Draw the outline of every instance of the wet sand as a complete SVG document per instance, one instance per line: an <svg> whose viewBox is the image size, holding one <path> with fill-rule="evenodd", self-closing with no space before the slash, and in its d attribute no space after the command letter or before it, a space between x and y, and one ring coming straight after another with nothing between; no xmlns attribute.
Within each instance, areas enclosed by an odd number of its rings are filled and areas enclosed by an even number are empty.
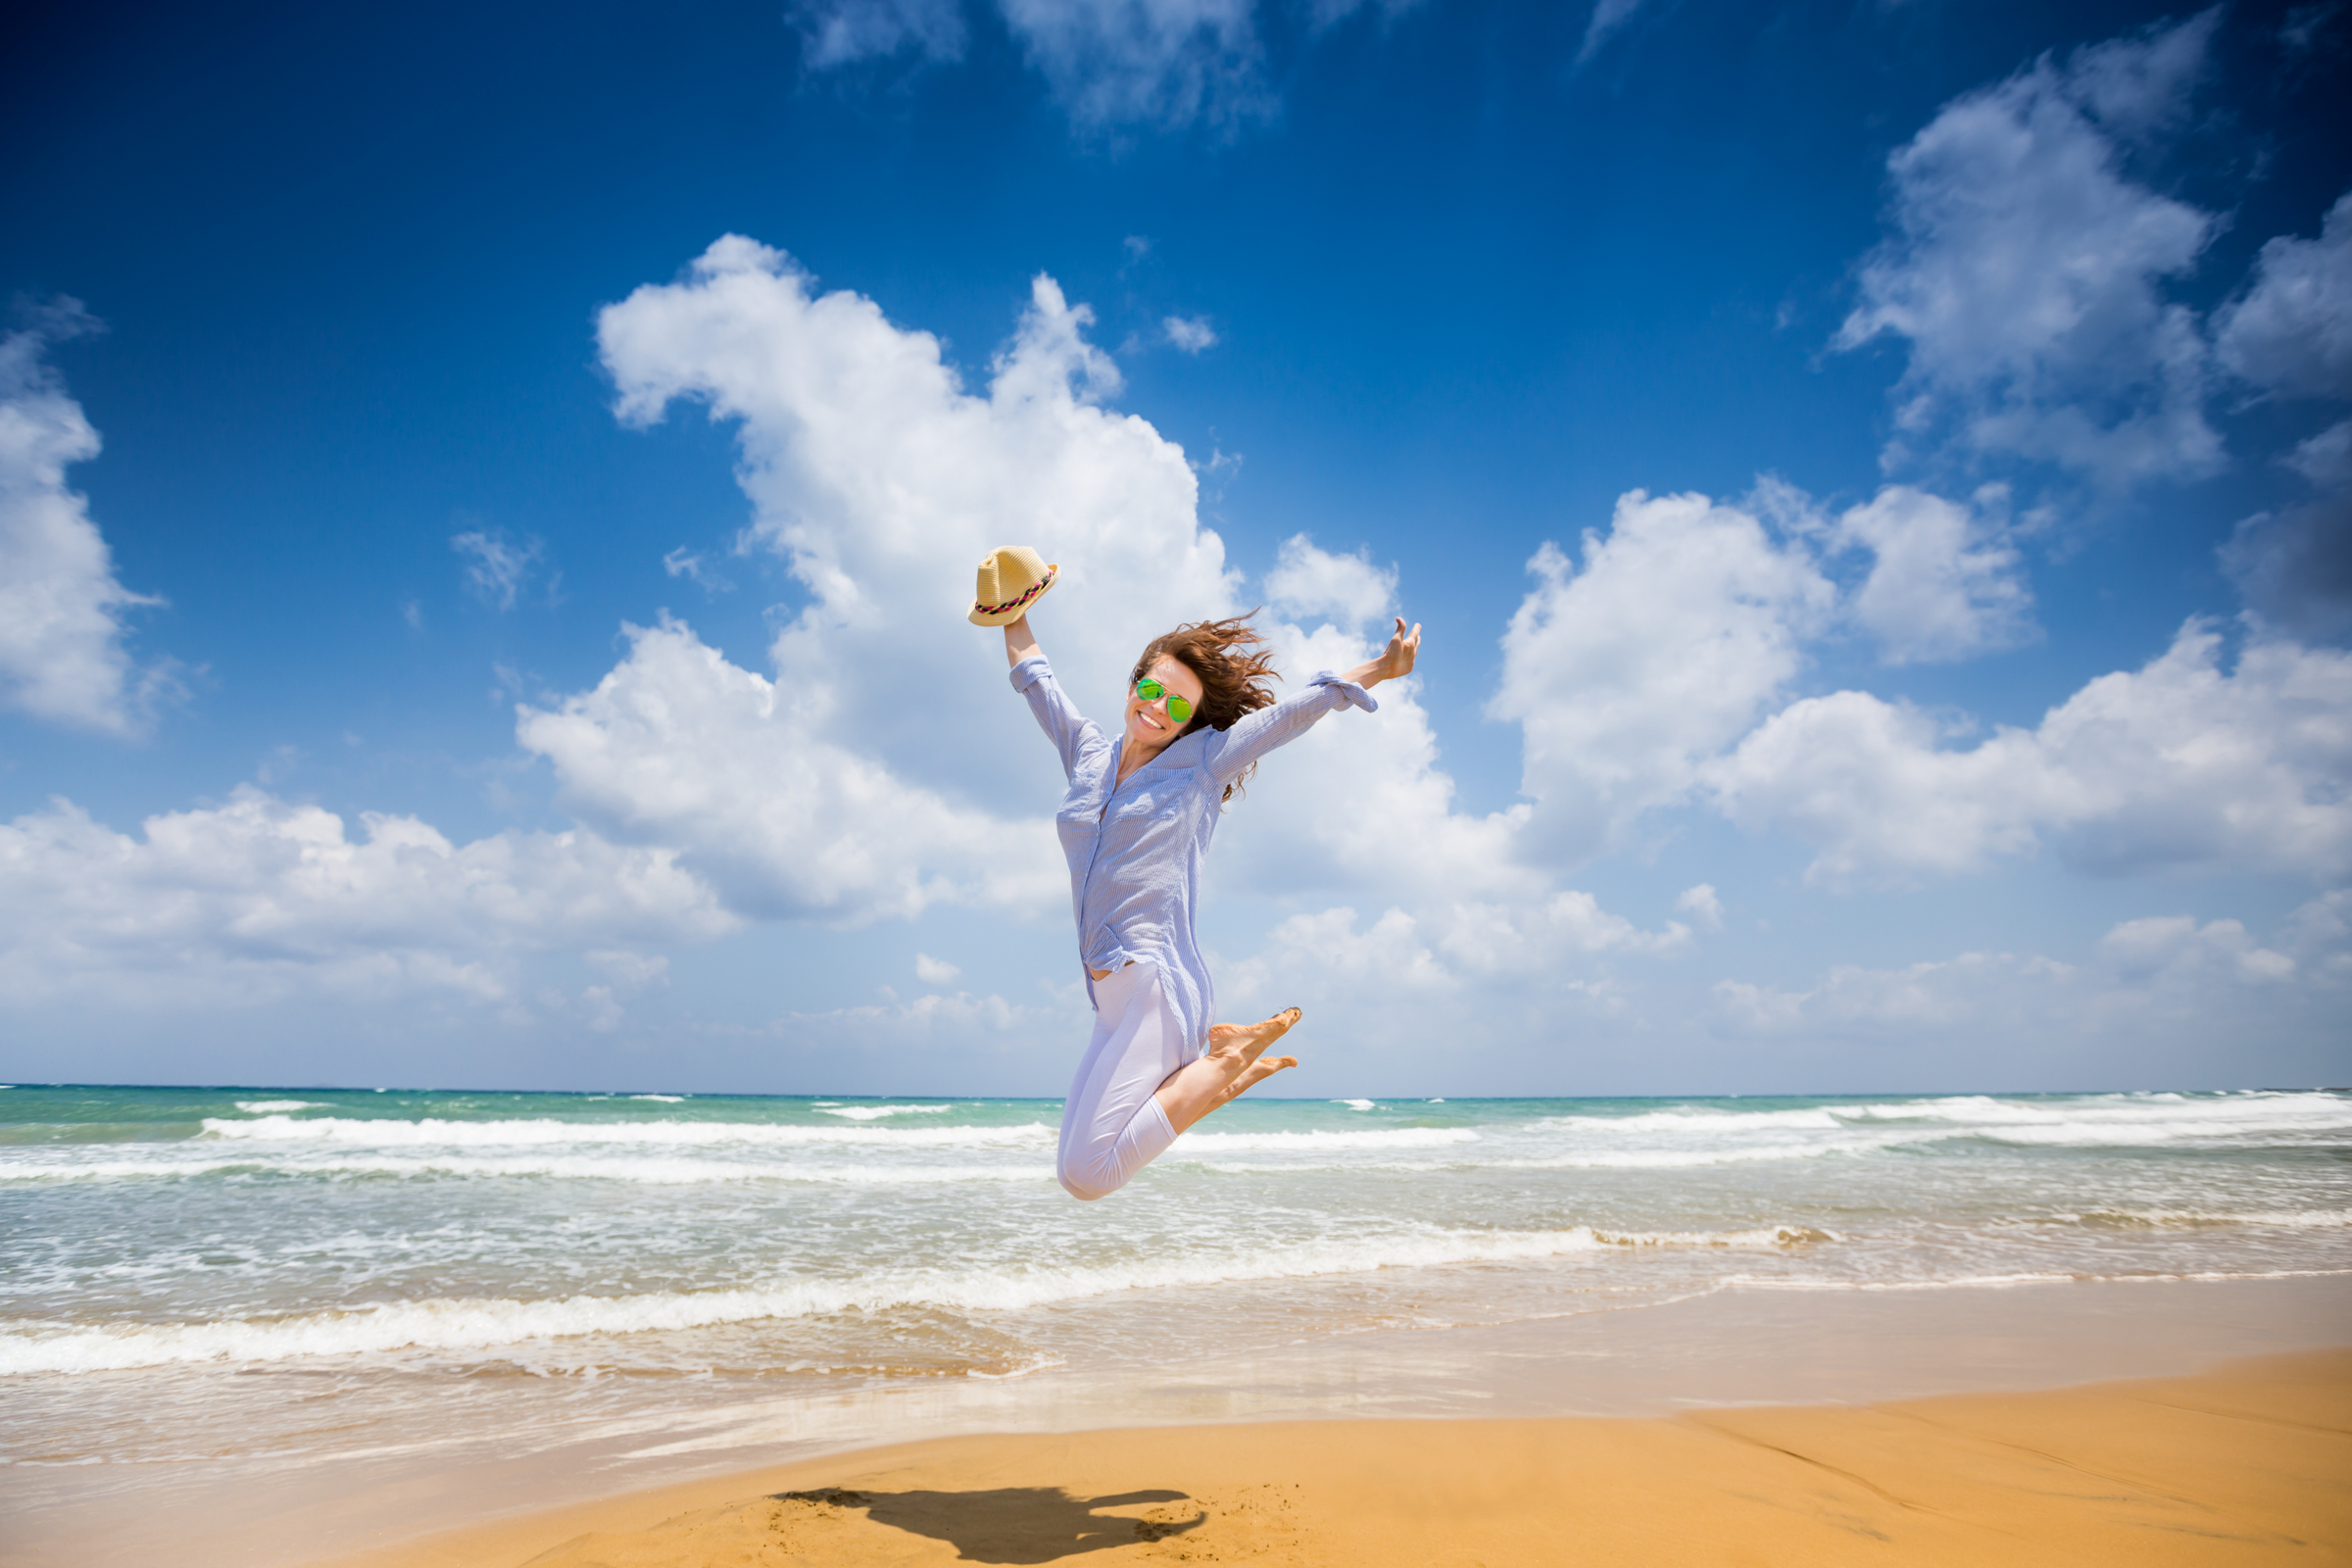
<svg viewBox="0 0 2352 1568"><path fill-rule="evenodd" d="M2198 1375L2021 1394L1948 1396L1861 1406L1713 1409L1668 1417L1313 1422L955 1438L814 1460L527 1516L338 1560L336 1568L714 1568L800 1563L840 1565L1230 1562L1275 1565L1752 1564L2194 1564L2352 1562L2352 1348L2239 1360Z"/></svg>
<svg viewBox="0 0 2352 1568"><path fill-rule="evenodd" d="M678 1515L744 1504L719 1531L748 1531L766 1494L830 1488L942 1494L933 1537L901 1524L911 1505L773 1504L834 1560L956 1559L958 1520L1002 1516L1031 1556L964 1553L964 1560L1036 1561L1136 1547L1135 1520L1167 1506L1211 1516L1157 1543L1166 1551L1234 1551L1260 1519L1313 1515L1290 1561L1373 1561L1351 1526L1405 1498L1429 1522L1454 1519L1439 1493L1484 1499L1457 1527L1475 1541L1530 1508L1575 1510L1523 1528L1558 1534L1533 1557L1504 1541L1476 1561L1529 1561L1674 1560L1675 1532L1759 1497L1777 1514L1851 1490L1860 1517L1917 1524L1947 1504L1823 1451L1819 1463L1773 1457L1735 1430L1761 1409L1794 1433L1819 1418L1868 1451L1884 1419L1859 1407L1907 1408L1934 1396L2022 1396L2097 1381L2204 1375L2231 1360L2352 1346L2352 1277L2330 1276L1870 1292L1729 1290L1667 1304L1508 1324L1335 1336L1216 1365L1056 1371L1014 1380L936 1379L810 1396L750 1392L742 1401L579 1431L551 1426L530 1448L454 1427L435 1449L327 1457L342 1433L320 1433L321 1455L209 1453L214 1428L191 1426L180 1461L133 1466L0 1465L0 1559L14 1568L288 1568L347 1559L380 1568L477 1563L513 1568L588 1531L639 1535ZM2197 1490L2282 1431L2310 1439L2278 1483L2331 1463L2338 1506L2352 1480L2338 1445L2352 1403L2340 1362L2314 1362L2310 1396L2321 1413L2252 1424L2186 1483L2148 1481L2207 1507L2235 1506ZM236 1378L249 1398L305 1399L315 1377ZM1139 1491L1185 1493L1185 1498L1101 1506L1107 1524L1072 1503ZM796 1561L771 1542L683 1563ZM1976 1473L1949 1456L1920 1463L1930 1479ZM1834 1470L1849 1470L1920 1507L1892 1504ZM1748 1551L1744 1539L1713 1560L1793 1561ZM2056 1406L2015 1421L2072 1430ZM2125 1536L2175 1539L2172 1525L2131 1524ZM1704 1477L1715 1493L1675 1492L1675 1477ZM1432 1562L1475 1560L1422 1541ZM874 1531L855 1550L832 1536ZM916 1479L876 1479L895 1464Z"/></svg>

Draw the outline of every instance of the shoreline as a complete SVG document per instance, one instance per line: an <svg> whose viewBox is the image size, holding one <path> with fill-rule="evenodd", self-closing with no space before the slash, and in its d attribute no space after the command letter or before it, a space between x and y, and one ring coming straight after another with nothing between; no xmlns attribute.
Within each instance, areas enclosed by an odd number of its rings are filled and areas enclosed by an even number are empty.
<svg viewBox="0 0 2352 1568"><path fill-rule="evenodd" d="M2249 1280L2041 1283L1863 1291L1729 1288L1668 1303L1481 1327L1390 1329L1306 1343L1218 1368L1060 1369L1004 1381L957 1379L792 1397L766 1396L553 1446L537 1454L395 1454L265 1476L206 1474L202 1462L111 1474L2 1470L10 1561L25 1568L173 1560L184 1568L297 1568L355 1556L389 1567L424 1538L500 1529L515 1520L687 1489L733 1486L749 1475L842 1463L845 1455L936 1443L1050 1444L1072 1432L1156 1432L1181 1448L1192 1432L1312 1422L1317 1433L1366 1423L1661 1422L1698 1411L1858 1407L1918 1398L2007 1395L2121 1379L2205 1374L2222 1361L2352 1345L2352 1276Z"/></svg>
<svg viewBox="0 0 2352 1568"><path fill-rule="evenodd" d="M1956 1395L1866 1405L1722 1407L1672 1416L1294 1423L951 1438L838 1455L611 1498L314 1562L319 1568L728 1568L741 1564L1043 1563L1083 1555L1100 1564L1247 1559L1275 1567L1716 1562L2071 1565L2092 1560L2194 1564L2341 1559L2352 1550L2352 1348L2241 1359L2187 1377L2103 1382L2036 1393Z"/></svg>

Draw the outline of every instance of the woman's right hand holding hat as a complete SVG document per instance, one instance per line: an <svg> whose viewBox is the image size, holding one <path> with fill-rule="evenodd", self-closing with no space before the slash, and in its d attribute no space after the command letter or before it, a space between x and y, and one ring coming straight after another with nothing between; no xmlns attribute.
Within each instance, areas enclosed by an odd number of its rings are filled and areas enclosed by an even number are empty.
<svg viewBox="0 0 2352 1568"><path fill-rule="evenodd" d="M1052 587L1058 571L1057 564L1048 564L1032 546L1004 546L994 550L978 564L974 602L967 618L976 625L1005 625L1026 615L1027 611Z"/></svg>

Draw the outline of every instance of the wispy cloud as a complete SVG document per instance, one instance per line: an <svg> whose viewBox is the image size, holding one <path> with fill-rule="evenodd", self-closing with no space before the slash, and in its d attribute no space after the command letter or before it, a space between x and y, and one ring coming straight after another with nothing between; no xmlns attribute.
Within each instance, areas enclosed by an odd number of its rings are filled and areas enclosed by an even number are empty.
<svg viewBox="0 0 2352 1568"><path fill-rule="evenodd" d="M1274 100L1263 72L1263 49L1255 26L1251 0L999 0L1005 21L1029 60L1081 129L1106 132L1146 124L1175 129L1197 123L1225 130L1271 114Z"/></svg>
<svg viewBox="0 0 2352 1568"><path fill-rule="evenodd" d="M922 59L948 62L961 57L967 39L959 0L798 0L787 9L787 18L804 38L804 61L809 69L823 70L909 52Z"/></svg>
<svg viewBox="0 0 2352 1568"><path fill-rule="evenodd" d="M684 577L712 595L734 591L736 584L710 567L703 555L681 546L665 554L662 561L665 570L671 577Z"/></svg>
<svg viewBox="0 0 2352 1568"><path fill-rule="evenodd" d="M1271 115L1276 99L1264 75L1264 49L1255 24L1253 0L993 0L1004 24L1082 135L1115 137L1138 128L1181 130L1199 125L1225 132ZM909 56L926 62L960 59L968 36L958 0L799 0L788 16L804 39L804 65L822 72L869 60Z"/></svg>
<svg viewBox="0 0 2352 1568"><path fill-rule="evenodd" d="M1647 0L1596 0L1575 61L1577 67L1585 65L1603 47L1610 37L1623 28Z"/></svg>
<svg viewBox="0 0 2352 1568"><path fill-rule="evenodd" d="M1162 327L1167 341L1184 353L1197 355L1217 344L1220 338L1207 317L1186 318L1169 315L1163 318Z"/></svg>
<svg viewBox="0 0 2352 1568"><path fill-rule="evenodd" d="M520 591L526 586L544 556L544 542L535 538L517 544L502 530L466 530L452 537L451 548L465 560L464 580L469 592L489 606L503 612L514 609Z"/></svg>

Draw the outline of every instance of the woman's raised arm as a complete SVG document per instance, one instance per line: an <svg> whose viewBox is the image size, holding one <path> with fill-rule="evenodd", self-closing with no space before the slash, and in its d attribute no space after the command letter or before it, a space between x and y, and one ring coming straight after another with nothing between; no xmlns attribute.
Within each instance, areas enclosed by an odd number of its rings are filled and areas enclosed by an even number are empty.
<svg viewBox="0 0 2352 1568"><path fill-rule="evenodd" d="M1397 616L1390 642L1382 655L1348 672L1345 680L1368 688L1386 679L1402 677L1413 669L1423 631L1419 623L1413 623L1408 634L1404 618Z"/></svg>
<svg viewBox="0 0 2352 1568"><path fill-rule="evenodd" d="M1025 615L1004 625L1008 662L1013 670L1013 685L1027 700L1038 722L1059 752L1067 777L1073 777L1084 756L1108 744L1098 725L1082 716L1071 703L1046 663ZM1022 662L1035 659L1041 662L1023 673Z"/></svg>
<svg viewBox="0 0 2352 1568"><path fill-rule="evenodd" d="M1028 623L1027 616L1023 615L1004 624L1004 628L1008 666L1017 666L1022 660L1041 655L1041 650Z"/></svg>
<svg viewBox="0 0 2352 1568"><path fill-rule="evenodd" d="M1417 623L1408 630L1400 616L1384 654L1343 675L1320 673L1308 686L1274 705L1251 711L1208 740L1207 770L1222 783L1230 783L1268 752L1294 739L1328 711L1340 707L1358 707L1374 711L1378 705L1363 688L1410 673L1417 657L1422 630Z"/></svg>

